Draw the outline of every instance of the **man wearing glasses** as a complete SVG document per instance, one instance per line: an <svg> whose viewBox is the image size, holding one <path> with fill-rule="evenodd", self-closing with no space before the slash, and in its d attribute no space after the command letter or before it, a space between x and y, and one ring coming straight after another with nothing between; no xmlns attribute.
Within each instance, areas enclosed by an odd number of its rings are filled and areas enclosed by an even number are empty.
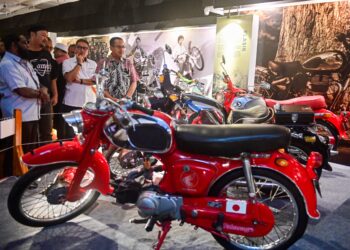
<svg viewBox="0 0 350 250"><path fill-rule="evenodd" d="M95 83L93 80L93 77L96 70L97 65L94 61L87 58L89 51L89 44L87 40L83 39L79 39L76 43L75 56L64 61L62 67L62 72L67 83L66 86L65 95L63 101L62 110L64 113L73 111L74 110L81 109L85 103L90 102L96 102L96 96L92 88ZM65 138L70 138L74 137L74 132L72 128L67 124L65 124L65 130L64 134Z"/></svg>
<svg viewBox="0 0 350 250"><path fill-rule="evenodd" d="M105 96L111 98L115 100L127 97L128 98L132 98L137 86L137 82L139 79L133 64L130 59L124 58L125 52L125 44L123 39L119 37L114 37L110 39L110 45L111 55L107 58L106 62L106 66L109 73L109 79L106 83L105 88Z"/></svg>

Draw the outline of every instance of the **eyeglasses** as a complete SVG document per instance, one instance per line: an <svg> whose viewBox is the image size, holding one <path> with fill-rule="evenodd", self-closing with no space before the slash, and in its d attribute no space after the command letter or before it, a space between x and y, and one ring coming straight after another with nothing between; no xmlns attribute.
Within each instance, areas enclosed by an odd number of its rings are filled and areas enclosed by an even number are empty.
<svg viewBox="0 0 350 250"><path fill-rule="evenodd" d="M115 45L117 46L112 46L113 48L124 49L125 49L125 46L123 45Z"/></svg>
<svg viewBox="0 0 350 250"><path fill-rule="evenodd" d="M90 48L81 46L76 46L76 49L83 50L87 50Z"/></svg>

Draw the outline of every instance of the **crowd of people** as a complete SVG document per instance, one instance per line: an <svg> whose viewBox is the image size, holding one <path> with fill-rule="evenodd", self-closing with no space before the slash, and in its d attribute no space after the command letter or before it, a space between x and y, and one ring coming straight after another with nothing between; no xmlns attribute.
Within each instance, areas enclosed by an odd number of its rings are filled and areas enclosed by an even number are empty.
<svg viewBox="0 0 350 250"><path fill-rule="evenodd" d="M29 28L27 34L9 34L0 41L0 104L2 117L12 117L15 109L22 110L22 140L24 152L29 152L38 146L52 141L52 129L57 129L57 139L69 139L74 137L74 131L64 120L61 114L82 108L85 103L96 101L95 86L95 72L101 69L101 65L105 65L110 75L105 87L105 96L116 100L125 97L132 97L136 89L139 78L132 61L125 57L125 44L123 39L119 37L110 38L110 56L99 62L99 65L89 57L90 43L84 39L78 39L75 44L67 45L60 43L53 44L48 35L49 30L45 26L36 25Z"/></svg>

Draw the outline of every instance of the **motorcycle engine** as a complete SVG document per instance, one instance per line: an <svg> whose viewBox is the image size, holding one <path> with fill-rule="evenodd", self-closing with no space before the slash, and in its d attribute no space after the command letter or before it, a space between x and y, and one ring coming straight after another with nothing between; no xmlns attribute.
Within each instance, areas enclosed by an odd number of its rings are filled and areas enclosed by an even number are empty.
<svg viewBox="0 0 350 250"><path fill-rule="evenodd" d="M161 195L153 191L144 191L140 196L136 204L138 208L138 212L140 216L146 218L151 216L155 216L158 218L166 218L170 217L172 219L180 219L181 217L180 213L180 209L183 203L183 198L178 196Z"/></svg>

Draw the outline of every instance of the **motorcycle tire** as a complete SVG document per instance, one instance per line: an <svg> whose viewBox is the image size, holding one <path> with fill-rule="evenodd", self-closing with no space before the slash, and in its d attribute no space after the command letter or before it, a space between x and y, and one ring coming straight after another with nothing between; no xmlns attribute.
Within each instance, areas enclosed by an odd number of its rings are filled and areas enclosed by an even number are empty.
<svg viewBox="0 0 350 250"><path fill-rule="evenodd" d="M307 226L308 221L308 217L305 205L304 200L298 189L289 179L282 175L272 170L266 169L259 169L253 167L252 172L254 179L259 178L266 178L266 180L272 180L276 183L279 183L281 187L284 187L290 193L296 207L295 212L297 212L297 217L295 227L291 231L291 235L288 235L284 241L279 242L273 247L268 249L278 250L287 249L294 243L303 236ZM237 179L239 184L241 178L245 179L244 174L242 169L238 169L229 173L224 176L217 182L214 185L209 192L209 196L214 197L219 197L222 192L227 188L230 183L234 183ZM218 243L226 249L230 250L245 249L250 249L248 246L233 242L234 239L228 240L213 233L212 235ZM261 249L264 247L261 245L254 245L254 249ZM248 194L246 194L246 199L248 199ZM237 239L242 239L240 235ZM250 238L255 240L258 238ZM235 235L231 235L234 237Z"/></svg>
<svg viewBox="0 0 350 250"><path fill-rule="evenodd" d="M38 183L40 178L52 171L62 169L69 166L65 164L54 164L56 165L44 166L40 166L32 168L29 172L19 178L12 188L9 195L8 200L8 208L9 212L14 219L18 222L25 225L33 227L43 227L57 225L63 223L72 219L83 213L93 205L99 197L100 193L94 190L89 190L90 194L89 193L88 197L83 197L84 201L72 212L57 218L49 219L35 219L25 214L24 210L21 203L22 199L27 188L31 190L35 189L39 187ZM73 167L77 167L77 164L70 164L69 168ZM53 209L52 212L55 217L55 212ZM50 214L50 211L48 207L48 214ZM48 189L48 186L45 190L45 193ZM35 199L34 197L29 199Z"/></svg>
<svg viewBox="0 0 350 250"><path fill-rule="evenodd" d="M336 128L330 123L321 119L316 119L316 123L321 126L327 129L334 138L335 139L335 143L333 149L334 150L336 150L338 146L339 142L339 134Z"/></svg>
<svg viewBox="0 0 350 250"><path fill-rule="evenodd" d="M320 153L322 155L323 155L321 151L316 148L311 146L306 143L302 143L299 141L293 140L292 138L292 141L290 145L290 147L293 147L300 151L306 155L309 156L313 151ZM298 160L298 162L305 166L307 164L307 160L309 158L305 159L294 154L290 152L289 151L293 148L289 148L288 150L289 153ZM318 178L320 178L322 174L322 166L316 169L316 173L318 176Z"/></svg>

